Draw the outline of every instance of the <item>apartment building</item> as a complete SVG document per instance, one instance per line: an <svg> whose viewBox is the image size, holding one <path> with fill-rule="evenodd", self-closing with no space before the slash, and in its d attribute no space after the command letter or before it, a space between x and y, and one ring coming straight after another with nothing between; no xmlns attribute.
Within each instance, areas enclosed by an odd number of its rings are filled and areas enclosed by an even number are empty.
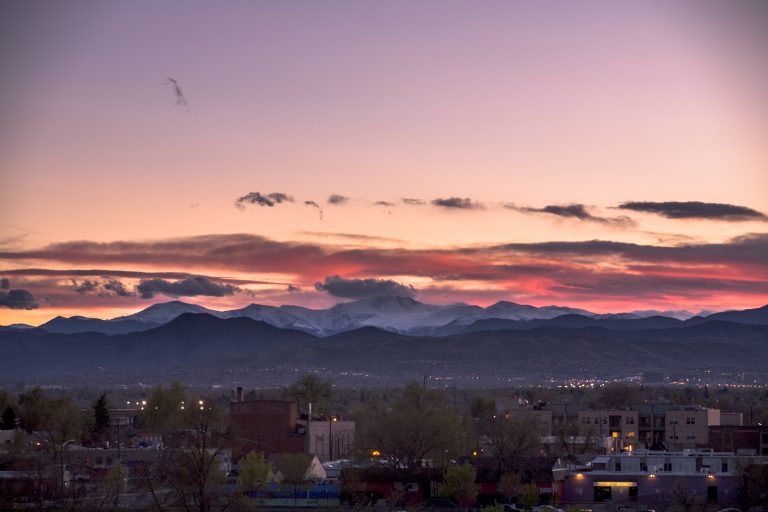
<svg viewBox="0 0 768 512"><path fill-rule="evenodd" d="M583 403L558 403L529 406L510 399L496 399L497 414L503 412L509 418L515 418L534 423L542 436L551 436L556 428L562 425L578 425L579 435L597 438L610 437L614 439L612 451L621 451L629 446L646 448L676 450L709 447L709 427L724 425L742 426L743 418L741 413L722 413L717 409L708 409L698 406L683 406L672 404L640 404L618 410L593 410Z"/></svg>
<svg viewBox="0 0 768 512"><path fill-rule="evenodd" d="M708 446L709 442L709 427L720 425L720 411L716 409L707 409L696 407L679 408L666 411L666 430L665 435L667 448L672 450Z"/></svg>
<svg viewBox="0 0 768 512"><path fill-rule="evenodd" d="M602 437L610 436L614 441L613 451L619 451L630 445L635 446L638 442L639 414L637 410L580 410L578 414L578 423L582 434Z"/></svg>

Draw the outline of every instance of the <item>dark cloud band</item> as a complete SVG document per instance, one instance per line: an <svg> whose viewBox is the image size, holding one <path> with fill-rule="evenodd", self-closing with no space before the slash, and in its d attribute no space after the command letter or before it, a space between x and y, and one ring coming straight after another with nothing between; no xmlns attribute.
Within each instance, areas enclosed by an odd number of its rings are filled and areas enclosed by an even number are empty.
<svg viewBox="0 0 768 512"><path fill-rule="evenodd" d="M411 286L407 286L392 280L376 279L348 279L336 275L326 277L324 281L315 283L315 289L319 291L324 291L336 297L355 299L380 296L413 297L417 292L415 288Z"/></svg>
<svg viewBox="0 0 768 512"><path fill-rule="evenodd" d="M237 287L226 284L217 283L205 277L199 276L173 282L160 279L153 279L143 280L135 287L141 298L152 298L156 295L163 295L175 297L184 296L210 296L219 297L233 295L241 290Z"/></svg>
<svg viewBox="0 0 768 512"><path fill-rule="evenodd" d="M12 261L35 261L62 262L67 265L112 266L118 265L174 269L215 269L230 273L282 273L294 276L289 282L298 284L320 280L319 289L335 296L351 298L385 293L412 294L412 289L386 277L407 276L432 279L432 286L422 286L422 295L446 286L448 281L478 281L492 289L534 290L537 297L568 299L568 289L573 296L599 295L630 299L636 293L650 294L654 291L643 284L643 278L654 283L659 295L667 291L683 296L703 296L710 292L710 301L718 301L720 291L768 300L768 233L755 233L716 243L687 242L675 245L652 245L604 240L564 242L517 243L438 249L415 249L306 243L280 242L248 234L212 235L153 241L100 243L83 241L54 244L32 251L0 252L0 258ZM184 282L199 276L170 272L147 275L130 271L52 270L19 269L0 272L7 277L18 276L20 282L10 283L39 297L48 296L61 286L62 277L96 280L104 277L142 279L145 294L204 295L220 296L232 292L238 283L231 280L207 278L213 285L192 287ZM97 294L74 294L67 278L64 298L83 299ZM342 278L344 274L376 276L373 280ZM24 298L16 294L15 303ZM279 283L284 291L287 283ZM547 290L558 295L546 295Z"/></svg>
<svg viewBox="0 0 768 512"><path fill-rule="evenodd" d="M342 205L348 202L350 198L342 195L336 194L332 194L327 198L327 203L333 205Z"/></svg>
<svg viewBox="0 0 768 512"><path fill-rule="evenodd" d="M235 206L242 210L247 204L251 204L263 207L273 207L277 204L280 204L284 202L292 202L294 201L293 197L283 193L277 192L264 195L258 192L251 192L238 198L235 202Z"/></svg>
<svg viewBox="0 0 768 512"><path fill-rule="evenodd" d="M721 203L708 203L696 201L684 202L656 202L639 201L622 203L618 208L632 211L657 214L670 219L697 219L730 221L734 222L743 221L768 221L768 216L756 210L743 206Z"/></svg>
<svg viewBox="0 0 768 512"><path fill-rule="evenodd" d="M19 310L29 310L38 308L34 295L29 291L25 289L12 289L6 292L4 291L0 292L0 307Z"/></svg>
<svg viewBox="0 0 768 512"><path fill-rule="evenodd" d="M481 203L473 202L470 198L450 197L448 198L437 198L432 201L433 205L441 208L450 209L462 209L467 210L480 209L483 207Z"/></svg>

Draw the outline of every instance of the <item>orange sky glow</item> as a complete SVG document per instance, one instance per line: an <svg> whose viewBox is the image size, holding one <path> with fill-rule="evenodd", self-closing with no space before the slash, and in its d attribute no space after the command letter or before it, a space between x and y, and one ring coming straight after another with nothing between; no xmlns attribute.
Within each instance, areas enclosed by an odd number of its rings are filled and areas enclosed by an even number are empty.
<svg viewBox="0 0 768 512"><path fill-rule="evenodd" d="M574 306L598 312L686 309L693 311L757 307L768 303L768 84L766 4L754 1L608 2L388 2L376 4L323 3L88 2L7 2L0 10L0 323L38 324L60 314L106 318L133 313L153 303L177 299L226 310L256 303L326 307L355 297L334 294L320 286L327 278L372 279L412 287L421 302L491 304L502 299L526 304ZM185 102L179 102L169 78L177 81Z"/></svg>

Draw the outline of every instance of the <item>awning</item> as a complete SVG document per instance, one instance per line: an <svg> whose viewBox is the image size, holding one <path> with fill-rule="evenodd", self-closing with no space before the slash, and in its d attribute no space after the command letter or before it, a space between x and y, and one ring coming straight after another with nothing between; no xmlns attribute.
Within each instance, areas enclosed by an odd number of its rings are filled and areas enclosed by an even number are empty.
<svg viewBox="0 0 768 512"><path fill-rule="evenodd" d="M617 481L596 481L592 483L594 487L637 487L637 482Z"/></svg>

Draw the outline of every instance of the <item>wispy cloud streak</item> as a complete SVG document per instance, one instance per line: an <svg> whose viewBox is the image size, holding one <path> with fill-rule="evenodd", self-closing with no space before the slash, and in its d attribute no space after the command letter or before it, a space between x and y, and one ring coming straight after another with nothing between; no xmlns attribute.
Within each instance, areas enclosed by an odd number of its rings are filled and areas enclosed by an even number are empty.
<svg viewBox="0 0 768 512"><path fill-rule="evenodd" d="M547 205L541 208L527 207L520 206L513 204L504 204L505 208L528 214L545 214L562 218L575 219L582 221L592 222L610 226L626 228L635 226L636 224L632 219L626 216L612 217L605 217L594 215L586 205L578 203L572 203L568 204L563 204Z"/></svg>
<svg viewBox="0 0 768 512"><path fill-rule="evenodd" d="M18 285L37 294L36 280L79 276L94 281L107 275L122 279L131 278L145 283L145 295L167 294L173 296L228 296L241 286L230 278L218 278L217 274L259 275L280 274L288 276L280 287L322 285L314 289L329 293L366 285L365 279L392 281L407 287L416 283L427 296L442 288L489 289L567 303L570 299L632 301L652 297L654 293L663 300L717 304L738 296L759 302L768 302L768 234L756 233L718 243L691 242L672 246L650 245L604 240L515 243L436 249L383 248L304 242L281 242L254 235L212 235L151 241L123 241L104 243L83 241L54 244L35 250L0 252L0 258L14 262L33 261L80 266L124 266L123 271L57 270L14 269L0 274L28 279ZM180 268L206 270L207 280L175 270ZM154 274L129 269L149 267L168 270ZM67 278L65 282L71 295L76 296ZM345 276L327 282L327 276Z"/></svg>

